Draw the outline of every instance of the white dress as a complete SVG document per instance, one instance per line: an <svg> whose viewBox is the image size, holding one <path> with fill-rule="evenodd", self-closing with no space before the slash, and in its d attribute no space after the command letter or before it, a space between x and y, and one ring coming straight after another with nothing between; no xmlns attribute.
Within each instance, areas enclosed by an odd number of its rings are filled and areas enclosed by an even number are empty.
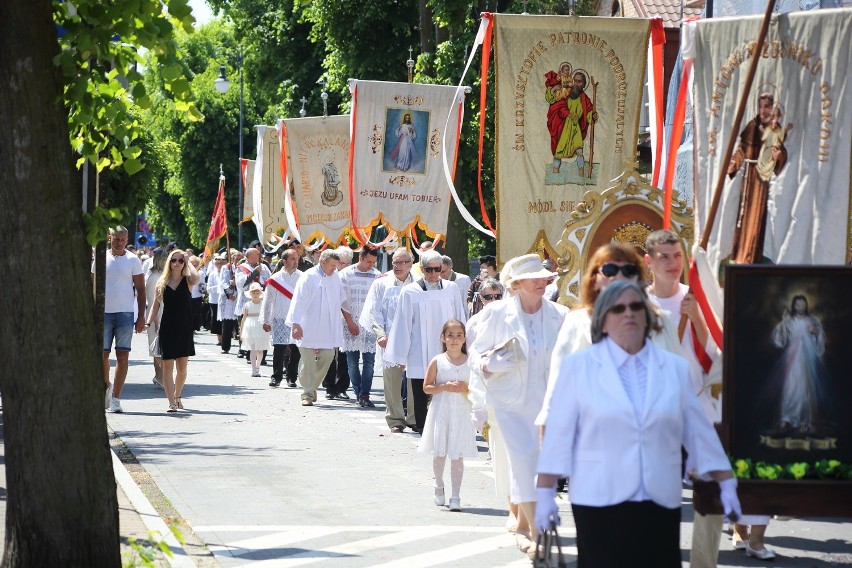
<svg viewBox="0 0 852 568"><path fill-rule="evenodd" d="M261 303L256 303L249 301L243 306L243 313L246 317L244 328L242 332L243 347L249 350L265 350L269 349L270 341L270 333L263 330L259 317L261 309Z"/></svg>
<svg viewBox="0 0 852 568"><path fill-rule="evenodd" d="M471 418L471 404L464 393L441 391L432 396L418 452L440 456L449 456L450 460L464 457L477 457L476 433ZM453 365L444 352L436 358L437 364L436 384L443 384L454 381L469 382L469 368L466 361L460 365Z"/></svg>

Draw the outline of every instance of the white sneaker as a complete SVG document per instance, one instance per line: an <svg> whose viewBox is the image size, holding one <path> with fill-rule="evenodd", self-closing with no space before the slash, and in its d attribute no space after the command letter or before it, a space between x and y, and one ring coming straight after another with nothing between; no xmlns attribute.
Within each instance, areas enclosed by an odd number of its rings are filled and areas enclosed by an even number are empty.
<svg viewBox="0 0 852 568"><path fill-rule="evenodd" d="M112 398L113 386L111 383L107 388L105 392L104 408L109 409L111 404Z"/></svg>
<svg viewBox="0 0 852 568"><path fill-rule="evenodd" d="M108 412L113 413L119 413L123 412L119 399L113 397L110 402Z"/></svg>

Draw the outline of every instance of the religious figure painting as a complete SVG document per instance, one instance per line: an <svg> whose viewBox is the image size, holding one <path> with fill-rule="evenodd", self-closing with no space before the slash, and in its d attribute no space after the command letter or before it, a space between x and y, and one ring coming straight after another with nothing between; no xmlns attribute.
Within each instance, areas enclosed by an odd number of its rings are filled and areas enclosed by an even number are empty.
<svg viewBox="0 0 852 568"><path fill-rule="evenodd" d="M390 172L412 174L424 174L426 170L427 150L429 142L429 127L430 113L426 111L415 110L408 108L386 108L385 135L383 150L383 171Z"/></svg>
<svg viewBox="0 0 852 568"><path fill-rule="evenodd" d="M339 188L341 181L339 171L336 162L336 157L334 151L330 150L325 150L321 156L321 171L323 178L323 191L321 196L321 200L324 205L328 207L333 207L341 203L343 199L343 193Z"/></svg>
<svg viewBox="0 0 852 568"><path fill-rule="evenodd" d="M845 344L852 311L848 304L848 291L852 285L852 267L787 266L731 266L727 267L725 295L725 369L723 389L724 421L730 425L732 455L775 463L824 459L852 460L852 419L848 410L852 405L852 356Z"/></svg>
<svg viewBox="0 0 852 568"><path fill-rule="evenodd" d="M595 104L597 85L585 70L573 67L569 62L561 62L558 72L552 70L544 75L545 85L544 98L548 105L546 123L550 138L550 148L552 160L546 167L545 185L577 184L582 185L597 185L596 165L593 161L594 149L594 129L599 117ZM592 93L592 97L587 93L590 89Z"/></svg>
<svg viewBox="0 0 852 568"><path fill-rule="evenodd" d="M794 126L790 121L785 124L784 109L772 84L763 84L761 91L757 96L756 114L748 122L740 134L739 143L731 159L728 171L730 179L742 174L742 180L738 212L731 258L738 263L759 263L765 261L763 253L767 220L767 206L770 194L770 184L781 174L788 159L788 152L784 142Z"/></svg>

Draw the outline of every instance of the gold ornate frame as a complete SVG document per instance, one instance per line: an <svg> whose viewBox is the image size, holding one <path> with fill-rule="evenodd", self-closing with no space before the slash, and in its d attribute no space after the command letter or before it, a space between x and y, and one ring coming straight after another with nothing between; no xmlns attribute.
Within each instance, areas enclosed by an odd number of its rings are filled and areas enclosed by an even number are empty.
<svg viewBox="0 0 852 568"><path fill-rule="evenodd" d="M593 191L587 192L571 213L556 247L558 272L559 302L571 308L579 307L580 279L589 256L601 245L610 242L622 242L632 244L643 253L645 239L649 233L662 227L663 205L663 191L643 181L637 171L638 162L629 162L621 175L612 182L616 184L600 193ZM672 205L671 216L671 229L686 241L686 251L690 250L694 235L693 210L680 197L679 192Z"/></svg>

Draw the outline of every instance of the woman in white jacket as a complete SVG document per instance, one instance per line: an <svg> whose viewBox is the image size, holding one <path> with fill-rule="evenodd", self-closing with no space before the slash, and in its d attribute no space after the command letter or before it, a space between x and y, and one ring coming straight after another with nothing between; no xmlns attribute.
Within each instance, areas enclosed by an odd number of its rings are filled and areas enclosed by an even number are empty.
<svg viewBox="0 0 852 568"><path fill-rule="evenodd" d="M661 325L641 285L622 280L611 284L598 296L592 316L591 335L593 346L565 358L560 365L538 464L536 524L540 529L548 527L551 519L559 522L555 499L557 478L566 477L577 531L578 567L613 568L636 565L670 568L680 568L681 447L685 447L695 463L696 472L719 481L724 512L734 519L742 515L731 468L714 428L705 415L692 389L686 360L660 349L648 337Z"/></svg>
<svg viewBox="0 0 852 568"><path fill-rule="evenodd" d="M526 552L537 537L533 521L535 508L535 469L539 447L539 436L534 421L543 403L552 350L556 342L558 331L568 311L565 307L543 300L545 288L554 275L546 270L538 256L531 254L509 261L508 285L515 289L514 297L488 305L481 313L475 331L476 339L471 345L469 361L473 371L480 374L485 387L487 404L493 407L498 426L503 435L511 470L511 502L519 505L517 533L519 547Z"/></svg>

